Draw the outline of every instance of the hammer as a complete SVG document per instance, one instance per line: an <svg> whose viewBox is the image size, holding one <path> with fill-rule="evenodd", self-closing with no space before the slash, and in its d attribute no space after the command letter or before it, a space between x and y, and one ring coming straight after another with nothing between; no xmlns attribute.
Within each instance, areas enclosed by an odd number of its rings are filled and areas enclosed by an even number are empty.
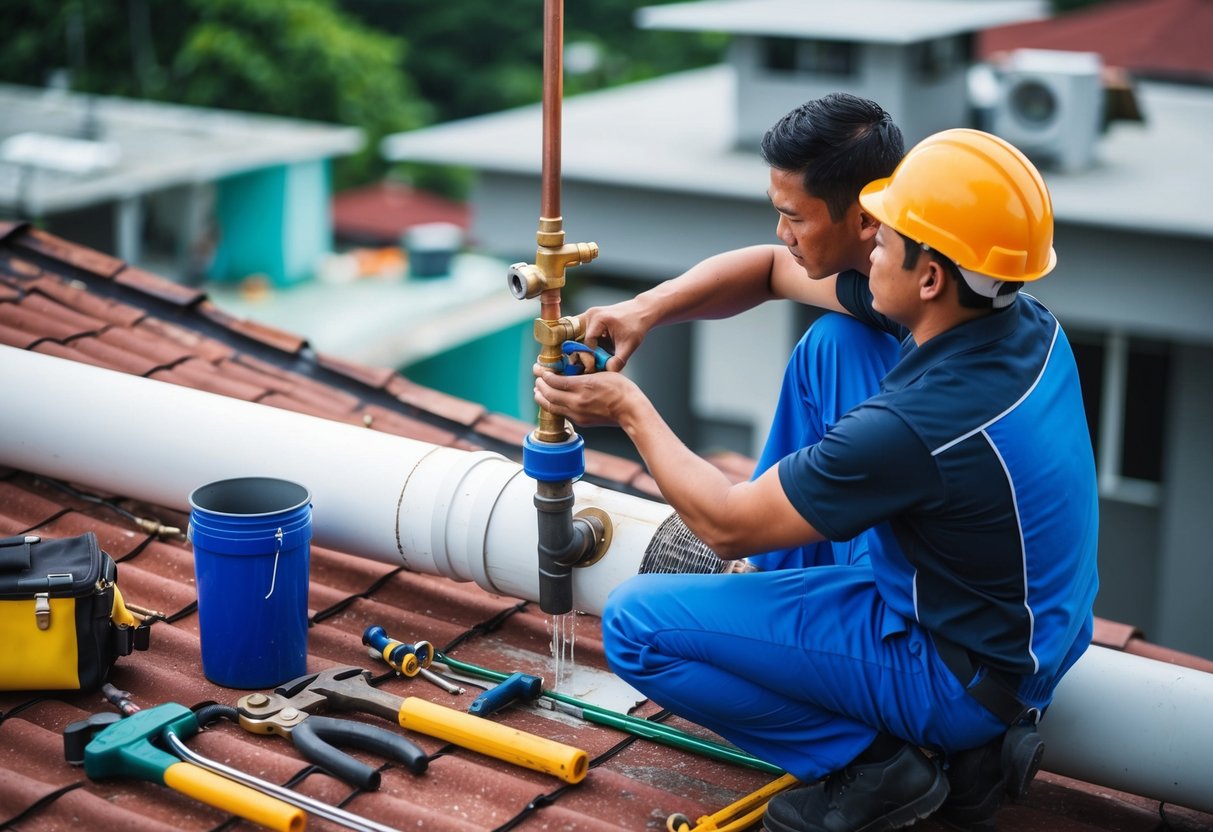
<svg viewBox="0 0 1213 832"><path fill-rule="evenodd" d="M272 707L281 707L283 701L298 710L310 712L320 709L361 712L385 718L405 728L508 762L552 775L569 783L579 783L588 773L588 754L583 750L414 697L398 697L370 685L371 673L358 667L340 666L298 678L276 689L278 697ZM251 706L244 709L249 717L258 717L257 708Z"/></svg>
<svg viewBox="0 0 1213 832"><path fill-rule="evenodd" d="M125 776L160 784L212 806L280 832L302 832L306 825L306 815L302 810L195 765L180 760L153 744L171 737L191 737L200 729L195 715L187 707L174 703L168 703L136 712L103 728L85 747L83 760L86 774L92 779Z"/></svg>

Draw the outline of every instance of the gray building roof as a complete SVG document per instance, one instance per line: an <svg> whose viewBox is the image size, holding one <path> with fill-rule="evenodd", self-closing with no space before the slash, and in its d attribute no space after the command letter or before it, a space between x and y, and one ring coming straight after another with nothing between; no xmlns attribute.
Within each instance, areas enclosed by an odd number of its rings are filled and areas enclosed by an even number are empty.
<svg viewBox="0 0 1213 832"><path fill-rule="evenodd" d="M1041 18L1047 13L1045 3L1031 0L860 0L708 0L641 8L637 14L637 24L642 28L688 31L714 31L745 35L811 38L878 43L905 44Z"/></svg>
<svg viewBox="0 0 1213 832"><path fill-rule="evenodd" d="M562 177L568 181L594 182L765 201L767 170L757 153L735 150L734 70L724 64L567 99L563 109ZM1213 214L1207 210L1207 192L1213 185L1213 158L1208 153L1208 137L1213 134L1213 90L1146 82L1137 84L1138 102L1145 116L1144 124L1115 123L1100 141L1092 168L1071 173L1045 172L1058 220L1123 229L1153 230L1213 238ZM541 107L531 106L389 136L381 147L388 159L464 165L496 172L539 175L541 160ZM760 0L755 8L776 3Z"/></svg>
<svg viewBox="0 0 1213 832"><path fill-rule="evenodd" d="M364 142L360 129L298 120L111 97L91 96L50 89L0 85L0 110L5 114L0 126L0 210L15 209L28 216L74 209L184 184L205 182L263 167L344 155L358 151ZM95 139L88 140L90 126L96 129ZM64 145L49 153L52 144Z"/></svg>

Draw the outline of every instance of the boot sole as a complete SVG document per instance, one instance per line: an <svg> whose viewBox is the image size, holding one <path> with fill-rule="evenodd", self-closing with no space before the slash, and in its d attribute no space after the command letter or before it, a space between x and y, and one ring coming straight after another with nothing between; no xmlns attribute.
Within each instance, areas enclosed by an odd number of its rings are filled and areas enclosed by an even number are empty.
<svg viewBox="0 0 1213 832"><path fill-rule="evenodd" d="M1014 800L1018 800L1024 795L1040 768L1045 748L1043 740L1035 728L1027 729L1012 728L1002 748L1002 762L1005 775L1005 791Z"/></svg>
<svg viewBox="0 0 1213 832"><path fill-rule="evenodd" d="M854 832L886 832L908 826L935 813L945 802L949 793L949 785L941 767L937 763L935 779L929 791L918 799L881 817Z"/></svg>

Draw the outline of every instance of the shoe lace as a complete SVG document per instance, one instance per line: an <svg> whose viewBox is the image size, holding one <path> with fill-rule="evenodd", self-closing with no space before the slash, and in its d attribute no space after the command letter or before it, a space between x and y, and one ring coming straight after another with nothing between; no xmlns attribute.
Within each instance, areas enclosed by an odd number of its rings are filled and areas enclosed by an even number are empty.
<svg viewBox="0 0 1213 832"><path fill-rule="evenodd" d="M847 767L829 776L825 784L828 805L832 808L838 808L847 791L855 781L862 776L862 771L851 767Z"/></svg>

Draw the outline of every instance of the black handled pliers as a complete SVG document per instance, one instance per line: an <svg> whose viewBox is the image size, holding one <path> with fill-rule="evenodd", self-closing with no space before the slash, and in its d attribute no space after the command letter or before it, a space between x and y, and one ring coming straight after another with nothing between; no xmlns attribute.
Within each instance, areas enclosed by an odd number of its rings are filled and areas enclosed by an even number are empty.
<svg viewBox="0 0 1213 832"><path fill-rule="evenodd" d="M288 736L304 758L353 786L373 791L379 787L380 775L378 770L339 750L337 744L372 752L401 763L416 775L427 770L429 758L419 747L402 735L377 726L355 721L311 714L309 709L319 705L323 700L308 693L307 687L319 674L311 674L289 682L275 690L273 694L253 693L240 698L235 709L239 724L249 732Z"/></svg>

